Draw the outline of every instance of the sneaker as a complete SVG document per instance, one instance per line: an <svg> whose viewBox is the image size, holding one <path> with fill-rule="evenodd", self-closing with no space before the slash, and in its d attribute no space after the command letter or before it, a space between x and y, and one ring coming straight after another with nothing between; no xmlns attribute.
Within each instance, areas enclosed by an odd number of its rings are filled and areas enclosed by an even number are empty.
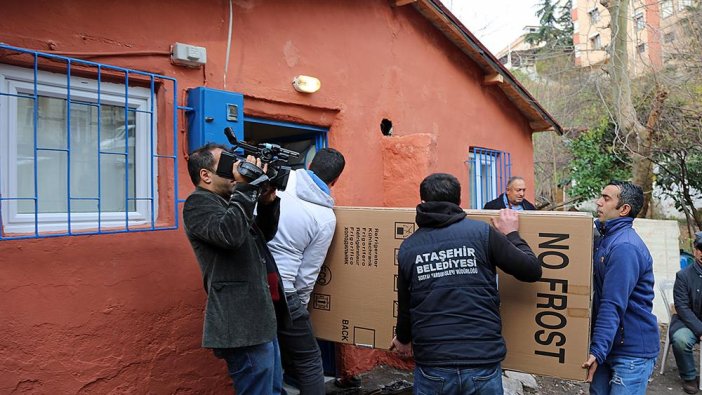
<svg viewBox="0 0 702 395"><path fill-rule="evenodd" d="M687 380L683 381L683 389L685 393L690 394L694 394L698 393L699 389L698 387L697 380L692 380L688 381Z"/></svg>
<svg viewBox="0 0 702 395"><path fill-rule="evenodd" d="M354 376L345 377L343 378L339 378L335 379L334 384L336 387L341 388L359 388L361 385L361 378L358 376L354 375Z"/></svg>
<svg viewBox="0 0 702 395"><path fill-rule="evenodd" d="M398 394L411 394L413 390L413 384L405 380L399 380L387 385L381 387L380 394L391 394L393 395Z"/></svg>

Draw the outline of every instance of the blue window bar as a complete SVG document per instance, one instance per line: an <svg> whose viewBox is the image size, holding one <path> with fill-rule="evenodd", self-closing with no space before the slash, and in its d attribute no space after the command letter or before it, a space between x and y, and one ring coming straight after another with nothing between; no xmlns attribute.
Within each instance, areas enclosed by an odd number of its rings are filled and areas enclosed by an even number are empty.
<svg viewBox="0 0 702 395"><path fill-rule="evenodd" d="M510 153L491 149L476 147L471 147L469 155L468 163L470 171L470 188L471 208L480 209L489 201L494 199L505 191L507 182L511 175L511 157Z"/></svg>
<svg viewBox="0 0 702 395"><path fill-rule="evenodd" d="M0 114L8 116L7 127L0 127L0 156L8 157L0 162L0 216L2 227L0 240L120 233L178 229L178 111L188 109L178 104L176 79L161 75L0 44L0 100L0 105L10 103ZM163 205L162 212L172 207L172 219L158 221L159 204ZM158 114L173 118L157 121ZM171 131L157 130L157 124ZM172 182L172 195L168 187Z"/></svg>

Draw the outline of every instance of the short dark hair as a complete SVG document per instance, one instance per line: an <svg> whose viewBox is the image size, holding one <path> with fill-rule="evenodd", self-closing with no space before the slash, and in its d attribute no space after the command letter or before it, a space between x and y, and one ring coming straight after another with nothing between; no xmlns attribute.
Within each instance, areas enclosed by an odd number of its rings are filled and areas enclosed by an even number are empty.
<svg viewBox="0 0 702 395"><path fill-rule="evenodd" d="M315 175L321 179L324 183L328 184L338 178L344 169L345 165L345 158L340 152L332 148L321 148L315 155L309 166L309 170L313 171Z"/></svg>
<svg viewBox="0 0 702 395"><path fill-rule="evenodd" d="M191 180L195 186L198 186L200 180L200 169L206 169L215 171L214 167L215 159L212 151L218 148L226 150L226 147L220 144L212 143L207 143L207 144L190 153L188 160L188 170Z"/></svg>
<svg viewBox="0 0 702 395"><path fill-rule="evenodd" d="M693 244L695 248L701 251L702 251L702 231L699 231L695 233L695 238Z"/></svg>
<svg viewBox="0 0 702 395"><path fill-rule="evenodd" d="M426 202L435 201L442 201L460 204L461 187L457 178L451 174L443 173L435 173L426 177L420 184L420 199Z"/></svg>
<svg viewBox="0 0 702 395"><path fill-rule="evenodd" d="M620 208L623 204L628 204L631 208L630 212L628 216L635 219L643 207L644 198L643 191L641 187L630 182L616 180L612 180L607 185L617 186L619 189L619 194L618 203L616 208Z"/></svg>

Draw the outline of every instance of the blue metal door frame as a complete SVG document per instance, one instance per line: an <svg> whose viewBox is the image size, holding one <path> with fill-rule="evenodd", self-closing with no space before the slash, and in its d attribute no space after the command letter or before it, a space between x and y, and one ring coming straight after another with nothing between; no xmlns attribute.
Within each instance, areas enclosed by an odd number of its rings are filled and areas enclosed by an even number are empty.
<svg viewBox="0 0 702 395"><path fill-rule="evenodd" d="M302 132L300 135L292 136L280 139L282 141L297 141L313 137L315 141L315 146L317 150L327 147L327 138L328 128L305 124L280 121L272 120L258 117L244 116L244 123L252 123L283 127L287 128L298 129Z"/></svg>

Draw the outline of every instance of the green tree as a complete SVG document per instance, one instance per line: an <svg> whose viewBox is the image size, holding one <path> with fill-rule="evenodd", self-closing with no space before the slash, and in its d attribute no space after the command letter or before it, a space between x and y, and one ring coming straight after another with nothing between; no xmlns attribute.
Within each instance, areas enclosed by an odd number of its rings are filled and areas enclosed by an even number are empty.
<svg viewBox="0 0 702 395"><path fill-rule="evenodd" d="M574 199L581 201L596 197L607 182L613 179L628 180L631 174L629 169L628 158L622 156L613 150L612 142L615 136L614 125L607 120L603 120L599 126L582 133L569 143L573 158L570 163L571 177L573 184L570 194Z"/></svg>
<svg viewBox="0 0 702 395"><path fill-rule="evenodd" d="M698 201L702 196L702 121L702 109L699 104L700 94L695 92L701 87L693 86L688 90L694 93L692 98L678 96L671 100L664 110L660 123L661 132L655 141L652 158L654 164L655 184L661 195L671 198L674 202L677 209L684 213L689 224L694 224L697 229L702 229L702 211L696 206Z"/></svg>
<svg viewBox="0 0 702 395"><path fill-rule="evenodd" d="M571 15L572 1L568 0L562 4L557 0L542 0L536 13L539 18L539 27L537 31L526 35L525 40L532 45L539 45L543 43L545 47L552 49L557 48L563 50L572 50L573 44L572 40L573 32L573 25Z"/></svg>

